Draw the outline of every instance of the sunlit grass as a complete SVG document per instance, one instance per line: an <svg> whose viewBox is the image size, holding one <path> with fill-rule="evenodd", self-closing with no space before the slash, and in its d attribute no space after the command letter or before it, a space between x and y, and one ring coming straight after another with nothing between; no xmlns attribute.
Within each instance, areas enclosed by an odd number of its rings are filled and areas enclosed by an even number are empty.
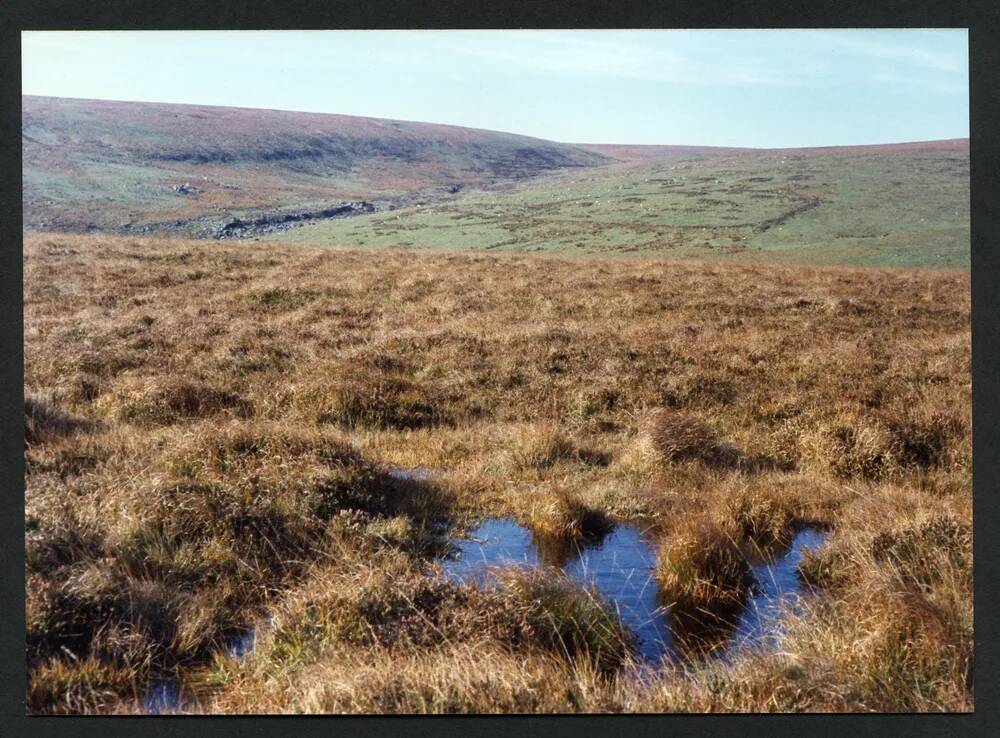
<svg viewBox="0 0 1000 738"><path fill-rule="evenodd" d="M144 239L39 235L25 241L26 574L29 707L35 713L132 711L152 678L178 678L197 693L196 710L393 712L967 710L972 708L971 407L968 272L802 268L646 260L579 260L503 255L384 253ZM780 549L799 525L823 525L830 541L803 563L803 579L817 589L775 652L743 655L733 663L671 664L645 681L632 678L629 636L590 594L546 570L490 593L445 582L433 571L445 534L486 515L511 515L544 536L576 541L619 519L640 519L659 548L659 577L665 599L699 612L743 597L745 563L763 551ZM228 639L261 622L257 651L240 662L223 655ZM430 479L402 479L392 467L430 469Z"/></svg>

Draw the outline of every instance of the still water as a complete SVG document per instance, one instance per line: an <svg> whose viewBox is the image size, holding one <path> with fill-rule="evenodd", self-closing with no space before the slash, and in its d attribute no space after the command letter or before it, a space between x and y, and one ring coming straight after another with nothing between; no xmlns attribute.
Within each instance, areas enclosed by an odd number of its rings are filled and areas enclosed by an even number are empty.
<svg viewBox="0 0 1000 738"><path fill-rule="evenodd" d="M669 609L662 604L655 572L657 550L638 527L619 523L605 536L582 545L559 546L534 536L530 530L509 518L486 519L465 537L453 539L451 554L441 560L446 577L459 582L489 586L495 568L511 566L537 567L544 565L560 567L571 580L594 588L637 636L639 656L650 665L675 655ZM780 633L783 612L794 607L803 587L796 570L805 551L818 549L825 541L827 533L811 527L798 532L785 552L779 556L751 565L757 584L723 648L714 652L726 660L745 648L773 648ZM184 710L185 699L176 681L153 682L142 700L148 714L162 714ZM254 649L258 630L251 628L235 636L226 649L233 658L241 659ZM409 476L414 470L399 470Z"/></svg>
<svg viewBox="0 0 1000 738"><path fill-rule="evenodd" d="M604 538L568 550L557 548L534 536L530 530L509 518L492 518L484 521L465 538L453 539L453 552L441 561L446 575L455 581L488 585L495 567L548 565L560 567L569 578L583 585L594 587L638 638L640 656L651 663L674 654L669 609L662 603L655 574L656 550L641 530L631 525L619 524ZM742 611L723 649L716 652L730 656L742 647L767 648L779 633L782 616L786 608L794 605L803 588L796 569L805 551L818 548L824 542L826 534L816 529L809 528L799 531L786 551L779 556L751 566L758 585Z"/></svg>

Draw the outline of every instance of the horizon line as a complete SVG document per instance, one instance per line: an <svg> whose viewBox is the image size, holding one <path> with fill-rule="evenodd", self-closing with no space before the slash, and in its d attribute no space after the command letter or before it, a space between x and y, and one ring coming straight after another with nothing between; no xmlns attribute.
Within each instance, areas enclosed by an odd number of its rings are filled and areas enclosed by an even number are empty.
<svg viewBox="0 0 1000 738"><path fill-rule="evenodd" d="M85 102L98 102L180 106L288 113L368 119L457 128L524 137L577 147L596 146L709 149L743 152L771 152L793 150L853 148L895 146L951 142L970 141L970 135L930 139L895 141L883 141L871 143L829 143L794 146L756 147L751 146L678 143L591 142L576 142L542 138L535 135L460 124L356 114L324 112L320 111L234 105L209 104L192 102L174 102L158 100L136 100L45 95L21 92L21 96L54 100L73 100Z"/></svg>

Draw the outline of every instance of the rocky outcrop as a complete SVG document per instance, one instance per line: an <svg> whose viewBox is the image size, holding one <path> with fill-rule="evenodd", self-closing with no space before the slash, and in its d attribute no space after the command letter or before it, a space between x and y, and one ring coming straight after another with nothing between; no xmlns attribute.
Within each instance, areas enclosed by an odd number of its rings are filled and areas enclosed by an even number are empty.
<svg viewBox="0 0 1000 738"><path fill-rule="evenodd" d="M298 227L309 221L346 217L376 211L376 205L365 201L347 203L317 211L303 211L262 216L254 219L245 220L237 218L224 223L204 234L217 239L238 239L258 236L264 234L284 231Z"/></svg>

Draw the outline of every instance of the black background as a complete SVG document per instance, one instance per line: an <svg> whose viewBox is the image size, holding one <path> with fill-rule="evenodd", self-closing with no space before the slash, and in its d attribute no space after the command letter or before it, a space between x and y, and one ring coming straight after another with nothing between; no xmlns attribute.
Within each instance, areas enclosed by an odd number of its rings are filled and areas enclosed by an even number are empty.
<svg viewBox="0 0 1000 738"><path fill-rule="evenodd" d="M590 736L703 735L881 735L897 731L911 735L1000 734L996 716L1000 674L997 669L997 528L1000 431L1000 390L998 386L1000 259L998 218L1000 163L996 132L1000 129L1000 4L997 0L779 1L672 0L668 2L549 0L506 2L499 0L421 0L417 2L382 0L276 2L263 0L209 0L172 2L147 0L4 0L0 6L0 184L0 370L0 670L0 737L30 735L314 735L492 736L501 735ZM940 27L969 28L972 204L972 314L975 555L975 713L970 715L686 715L411 717L350 716L298 717L30 717L25 714L23 491L23 366L20 96L20 31L25 30L506 28L865 28Z"/></svg>

